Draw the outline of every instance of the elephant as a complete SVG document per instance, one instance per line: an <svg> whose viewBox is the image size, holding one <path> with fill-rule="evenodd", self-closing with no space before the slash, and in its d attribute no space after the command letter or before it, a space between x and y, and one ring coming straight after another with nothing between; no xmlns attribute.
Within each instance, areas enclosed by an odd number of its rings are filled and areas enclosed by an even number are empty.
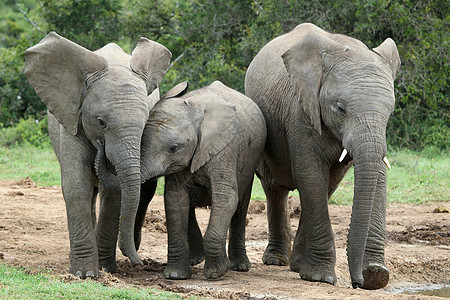
<svg viewBox="0 0 450 300"><path fill-rule="evenodd" d="M237 271L247 271L252 267L245 251L245 231L246 217L255 170L261 158L266 138L266 127L264 117L255 103L242 94L226 86L218 80L206 87L186 93L187 83L181 83L168 92L153 108L143 134L141 154L141 173L144 180L152 180L165 175L164 198L168 239L168 261L163 274L166 279L188 279L193 274L189 265L199 263L205 256L204 275L210 279L219 278L231 268ZM209 223L203 238L195 217L195 207L211 206L211 213ZM114 177L104 168L105 178L110 178L113 186ZM228 250L228 259L225 247L228 230L230 230Z"/></svg>
<svg viewBox="0 0 450 300"><path fill-rule="evenodd" d="M299 273L302 280L319 281L336 284L336 277L334 268L336 258L333 234L328 213L328 200L349 168L354 165L354 193L351 220L347 242L347 256L353 288L375 289L382 288L388 283L389 275L384 258L386 199L386 169L384 163L390 167L386 155L386 126L395 104L394 81L401 62L395 42L389 38L372 50L360 41L344 35L330 33L310 23L305 23L297 26L291 31L272 40L259 51L250 64L245 75L245 94L257 103L264 115L267 125L267 140L262 159L257 171L267 198L269 234L269 242L263 255L264 264L290 265L290 269ZM295 189L299 190L301 206L301 216L291 252L292 231L286 209L288 192Z"/></svg>
<svg viewBox="0 0 450 300"><path fill-rule="evenodd" d="M66 206L70 244L70 265L69 272L79 277L98 277L100 268L113 273L116 269L115 252L118 236L120 249L133 265L143 264L135 249L133 230L135 218L140 198L141 180L140 171L140 149L142 134L148 118L150 110L159 99L159 85L168 69L172 54L165 46L145 38L141 38L130 56L121 49L117 44L111 43L96 51L91 51L55 33L51 32L37 44L25 51L25 74L39 97L47 107L49 136L60 165L62 190ZM119 192L105 187L98 179L95 169L100 143L106 157L107 167L116 173L120 186ZM100 209L97 223L95 204L98 193L100 197ZM153 191L157 184L152 183Z"/></svg>

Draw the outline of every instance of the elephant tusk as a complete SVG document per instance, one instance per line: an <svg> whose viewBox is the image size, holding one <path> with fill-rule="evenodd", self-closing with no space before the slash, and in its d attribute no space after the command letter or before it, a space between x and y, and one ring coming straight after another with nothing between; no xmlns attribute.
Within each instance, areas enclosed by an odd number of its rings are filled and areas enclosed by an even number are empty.
<svg viewBox="0 0 450 300"><path fill-rule="evenodd" d="M346 156L348 152L344 147L344 149L339 159L339 162L342 162Z"/></svg>
<svg viewBox="0 0 450 300"><path fill-rule="evenodd" d="M384 165L385 164L389 170L390 168L391 170L391 166L386 156L383 158Z"/></svg>

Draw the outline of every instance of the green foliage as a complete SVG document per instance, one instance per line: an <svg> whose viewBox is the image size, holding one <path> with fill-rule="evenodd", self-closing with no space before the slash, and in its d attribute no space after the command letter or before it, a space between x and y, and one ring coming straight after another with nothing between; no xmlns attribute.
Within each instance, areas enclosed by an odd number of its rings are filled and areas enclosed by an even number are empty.
<svg viewBox="0 0 450 300"><path fill-rule="evenodd" d="M41 271L12 267L4 263L0 263L0 299L93 299L94 294L96 299L181 299L181 297L172 293L159 291L155 289L120 288L105 286L100 283L90 280L83 280L66 283L52 277Z"/></svg>
<svg viewBox="0 0 450 300"><path fill-rule="evenodd" d="M116 42L129 52L141 36L156 40L170 49L173 54L172 66L161 86L162 93L181 81L188 80L194 89L218 80L242 92L246 68L259 50L273 38L291 30L300 23L311 22L331 32L346 34L361 40L370 48L378 46L387 37L393 38L397 44L402 62L395 84L397 103L387 129L388 144L392 147L405 147L418 150L433 146L446 151L449 147L449 56L449 27L450 15L448 1L390 0L332 1L280 0L229 0L225 1L211 0L158 0L154 1L134 0L42 0L40 6L36 0L8 1L0 3L0 123L9 126L30 115L42 115L45 110L23 75L23 53L25 49L39 41L49 30L55 30L60 34L90 49L96 49L110 42Z"/></svg>
<svg viewBox="0 0 450 300"><path fill-rule="evenodd" d="M20 119L18 123L11 127L1 128L0 135L0 145L8 147L14 145L20 145L29 144L36 147L40 148L44 148L50 146L50 141L48 135L48 128L47 117L40 120L37 120L31 117L26 118L28 119Z"/></svg>
<svg viewBox="0 0 450 300"><path fill-rule="evenodd" d="M17 44L17 40L21 40L22 36L27 32L33 30L33 26L38 26L34 23L29 18L28 13L30 9L35 9L37 2L34 0L23 0L21 1L7 0L0 3L0 47L12 47Z"/></svg>
<svg viewBox="0 0 450 300"><path fill-rule="evenodd" d="M32 88L29 84L23 72L24 68L24 51L38 41L38 32L33 31L21 35L20 39L16 40L16 45L8 48L0 48L0 123L6 126L10 126L19 121L19 119L41 114L44 114L46 110L45 105L41 102Z"/></svg>
<svg viewBox="0 0 450 300"><path fill-rule="evenodd" d="M121 0L63 0L42 0L43 12L45 18L49 24L50 30L54 30L59 34L89 49L94 50L102 47L108 43L121 39L121 24L119 20L122 2Z"/></svg>

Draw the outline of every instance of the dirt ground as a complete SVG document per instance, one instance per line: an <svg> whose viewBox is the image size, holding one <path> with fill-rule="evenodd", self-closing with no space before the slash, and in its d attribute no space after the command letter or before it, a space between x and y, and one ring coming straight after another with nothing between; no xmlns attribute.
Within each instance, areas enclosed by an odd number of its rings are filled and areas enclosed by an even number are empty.
<svg viewBox="0 0 450 300"><path fill-rule="evenodd" d="M433 213L438 204L426 205L412 205L392 204L388 206L386 260L391 276L389 285L384 290L370 291L351 288L345 250L347 229L349 224L351 207L345 207L330 205L331 222L335 233L337 258L336 271L338 280L336 286L322 283L314 283L301 280L298 274L290 271L288 267L266 266L261 261L262 254L267 244L267 223L264 202L252 202L248 216L247 239L247 252L253 267L246 273L230 271L220 280L207 280L203 274L203 264L194 267L192 279L183 281L166 280L160 277L166 261L167 241L162 197L156 197L150 205L143 233L143 239L139 253L146 263L143 267L130 268L129 261L118 252L119 271L112 275L103 273L98 281L105 285L124 287L152 287L157 289L179 293L183 298L200 297L215 299L410 299L434 298L428 296L397 294L392 291L420 285L449 284L450 280L450 213ZM60 187L38 187L29 178L18 181L0 181L0 260L16 266L47 269L58 278L68 281L79 280L67 274L69 266L69 244L65 208ZM298 199L292 199L291 220L293 230L296 230L298 223ZM209 209L197 209L197 216L203 231L209 219ZM450 208L448 202L443 204Z"/></svg>

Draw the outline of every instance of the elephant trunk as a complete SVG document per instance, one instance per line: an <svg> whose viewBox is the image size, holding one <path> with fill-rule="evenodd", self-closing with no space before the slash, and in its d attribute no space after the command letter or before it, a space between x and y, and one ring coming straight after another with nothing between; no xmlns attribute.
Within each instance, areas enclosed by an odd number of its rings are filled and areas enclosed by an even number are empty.
<svg viewBox="0 0 450 300"><path fill-rule="evenodd" d="M117 173L117 177L121 190L121 201L119 225L119 247L123 254L129 258L130 262L134 265L143 264L141 260L137 254L134 242L134 225L140 198L141 179L140 172L140 140L135 141L129 140L121 144L126 146L118 151L117 148L109 152L117 154L108 155L108 148L106 153L115 167Z"/></svg>
<svg viewBox="0 0 450 300"><path fill-rule="evenodd" d="M142 152L141 159L141 167L140 165L141 171L141 180L144 182L148 180L152 179L155 177L151 169L154 168L154 167L151 160L147 158L150 155L146 155L146 152Z"/></svg>
<svg viewBox="0 0 450 300"><path fill-rule="evenodd" d="M352 212L347 244L347 253L350 272L353 288L364 287L364 281L363 270L366 259L365 254L367 250L372 251L377 249L366 249L369 235L373 237L373 231L379 232L378 228L370 228L374 226L384 225L384 212L380 211L373 213L380 207L385 207L386 198L379 195L386 195L385 174L385 168L383 162L383 158L386 154L385 127L378 123L379 126L369 126L366 124L360 127L364 128L363 132L357 133L348 148L353 157L354 171L354 195ZM382 237L377 237L382 239L380 251L384 252L384 228L382 228ZM379 218L383 220L372 220L372 218ZM374 247L372 241L370 247Z"/></svg>
<svg viewBox="0 0 450 300"><path fill-rule="evenodd" d="M144 131L142 140L141 151L141 181L144 182L148 180L152 180L156 179L162 175L162 171L166 168L161 164L161 159L158 159L158 153L155 152L156 147L155 147L149 142L150 140L149 136L150 132L147 128Z"/></svg>

